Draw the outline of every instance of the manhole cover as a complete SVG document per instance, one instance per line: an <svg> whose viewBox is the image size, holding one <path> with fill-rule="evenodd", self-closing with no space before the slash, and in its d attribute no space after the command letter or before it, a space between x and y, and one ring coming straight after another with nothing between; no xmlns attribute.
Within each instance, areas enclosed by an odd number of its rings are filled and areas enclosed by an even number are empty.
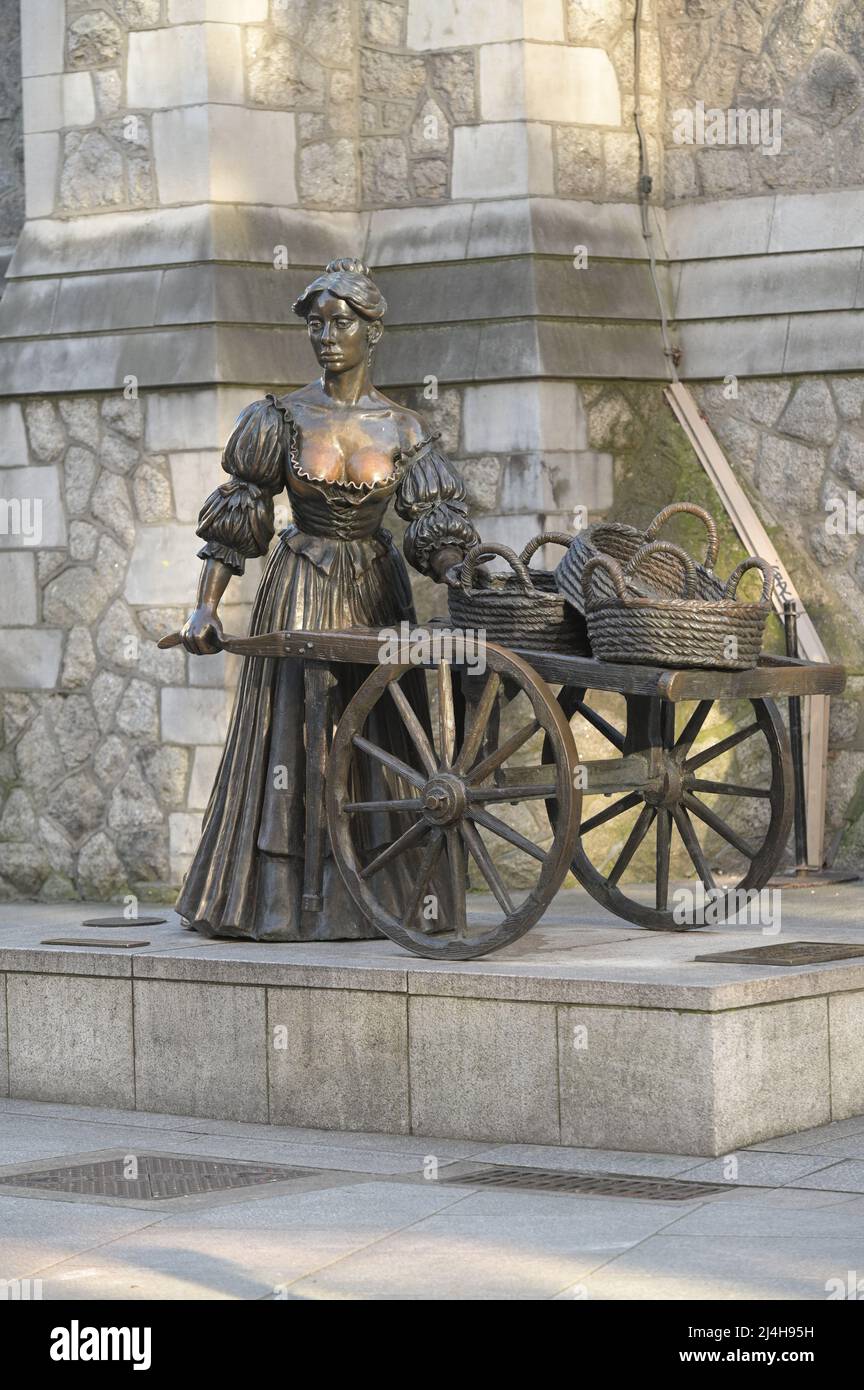
<svg viewBox="0 0 864 1390"><path fill-rule="evenodd" d="M134 930L166 923L167 919L162 917L143 916L130 918L120 916L82 920L83 927L115 928Z"/></svg>
<svg viewBox="0 0 864 1390"><path fill-rule="evenodd" d="M798 966L859 957L864 957L864 945L799 941L781 944L777 943L763 946L698 955L693 959L697 961L788 966Z"/></svg>
<svg viewBox="0 0 864 1390"><path fill-rule="evenodd" d="M16 1187L85 1196L146 1200L160 1200L194 1196L315 1176L313 1170L167 1155L144 1154L134 1155L125 1154L100 1160L63 1164L53 1167L0 1175L0 1187Z"/></svg>
<svg viewBox="0 0 864 1390"><path fill-rule="evenodd" d="M577 1193L667 1201L685 1200L714 1195L728 1190L728 1186L675 1179L654 1179L637 1176L606 1173L581 1173L497 1165L489 1166L463 1176L444 1177L441 1181L449 1184L556 1192Z"/></svg>

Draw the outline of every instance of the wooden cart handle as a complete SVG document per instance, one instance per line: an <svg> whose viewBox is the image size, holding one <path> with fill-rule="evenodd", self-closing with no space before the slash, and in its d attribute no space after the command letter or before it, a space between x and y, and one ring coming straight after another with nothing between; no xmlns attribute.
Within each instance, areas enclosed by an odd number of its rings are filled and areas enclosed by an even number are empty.
<svg viewBox="0 0 864 1390"><path fill-rule="evenodd" d="M708 533L708 537L704 567L713 571L718 556L719 540L716 524L712 516L702 508L692 503L684 501L670 504L657 514L644 533L646 541L653 541L659 531L673 515L683 513L694 515L703 522Z"/></svg>

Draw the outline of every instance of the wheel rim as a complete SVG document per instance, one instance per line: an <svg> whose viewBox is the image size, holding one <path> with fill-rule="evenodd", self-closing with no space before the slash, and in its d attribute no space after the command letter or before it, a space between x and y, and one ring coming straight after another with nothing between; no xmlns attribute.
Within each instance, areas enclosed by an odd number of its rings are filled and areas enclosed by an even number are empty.
<svg viewBox="0 0 864 1390"><path fill-rule="evenodd" d="M581 793L574 785L572 769L578 758L570 727L550 689L525 662L493 644L486 644L486 674L475 679L477 696L465 734L459 738L453 668L445 661L432 663L439 706L433 730L416 712L399 682L418 667L383 665L374 670L346 708L335 733L328 762L327 809L331 844L340 872L357 907L388 937L413 953L431 958L471 959L517 940L538 920L567 874L581 809ZM394 757L364 736L368 719L381 701L392 701L413 746L415 766ZM503 819L506 807L529 801L538 804L553 796L559 809L550 847L536 845ZM351 767L358 755L378 763L410 793L368 803L351 802ZM406 816L408 827L370 857L364 855L353 826L358 818L385 810ZM537 864L536 878L520 902L493 859L492 846L502 842ZM412 896L395 911L376 881L386 867L410 854L414 856ZM479 923L468 916L465 899L466 869L470 861L497 905ZM517 695L527 702L528 720L512 732L498 732L498 715L502 704L512 705ZM424 925L422 910L430 883L443 881L448 891L444 914ZM548 760L541 764L539 752L528 765L513 762L535 737L543 735ZM523 766L532 782L519 785Z"/></svg>
<svg viewBox="0 0 864 1390"><path fill-rule="evenodd" d="M766 700L742 701L752 713L724 738L711 737L710 718L716 702L706 700L677 706L669 702L651 701L654 735L647 740L659 749L659 774L652 788L615 795L607 806L591 796L576 839L572 869L578 880L597 901L621 918L653 930L680 931L702 926L697 906L710 894L710 923L722 921L741 905L734 895L761 889L776 867L788 837L793 811L791 765L787 733L774 703ZM628 728L623 731L590 707L587 691L563 688L559 696L565 716L585 718L620 755L632 750L635 742L633 705L628 705ZM758 786L715 772L724 756L752 741L761 741L768 764ZM653 903L635 895L620 883L641 849L642 866L653 839ZM718 885L698 836L710 830L733 859L732 884ZM728 802L761 803L767 810L767 824L758 833L743 834L728 818ZM621 830L612 852L601 858L590 837L604 824ZM695 920L688 920L686 892L692 894ZM674 853L684 873L671 874ZM553 803L548 804L551 819L556 812Z"/></svg>

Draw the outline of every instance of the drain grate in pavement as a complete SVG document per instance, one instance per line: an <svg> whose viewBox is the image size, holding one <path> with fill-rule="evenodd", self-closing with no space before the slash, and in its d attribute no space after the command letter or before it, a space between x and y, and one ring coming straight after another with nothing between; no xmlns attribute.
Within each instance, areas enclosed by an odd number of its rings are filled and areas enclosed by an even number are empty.
<svg viewBox="0 0 864 1390"><path fill-rule="evenodd" d="M16 1187L85 1196L146 1200L160 1200L195 1196L315 1176L312 1170L156 1154L126 1155L99 1160L65 1164L23 1172L0 1174L0 1188Z"/></svg>
<svg viewBox="0 0 864 1390"><path fill-rule="evenodd" d="M513 1166L491 1165L482 1169L460 1176L446 1177L440 1180L450 1184L555 1192L576 1193L667 1201L685 1200L718 1194L729 1189L727 1185L704 1183L679 1179L657 1179L609 1173L581 1173Z"/></svg>

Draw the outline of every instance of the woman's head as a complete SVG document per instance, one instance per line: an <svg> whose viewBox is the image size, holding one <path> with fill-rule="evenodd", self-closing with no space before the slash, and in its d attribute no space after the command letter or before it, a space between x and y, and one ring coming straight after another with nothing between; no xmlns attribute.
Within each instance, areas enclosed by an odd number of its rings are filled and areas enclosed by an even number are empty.
<svg viewBox="0 0 864 1390"><path fill-rule="evenodd" d="M387 308L386 301L364 265L359 260L344 258L330 262L319 276L309 284L293 306L294 313L306 320L312 344L319 362L326 370L340 372L355 367L365 358L370 363L373 350L382 333L382 321Z"/></svg>

